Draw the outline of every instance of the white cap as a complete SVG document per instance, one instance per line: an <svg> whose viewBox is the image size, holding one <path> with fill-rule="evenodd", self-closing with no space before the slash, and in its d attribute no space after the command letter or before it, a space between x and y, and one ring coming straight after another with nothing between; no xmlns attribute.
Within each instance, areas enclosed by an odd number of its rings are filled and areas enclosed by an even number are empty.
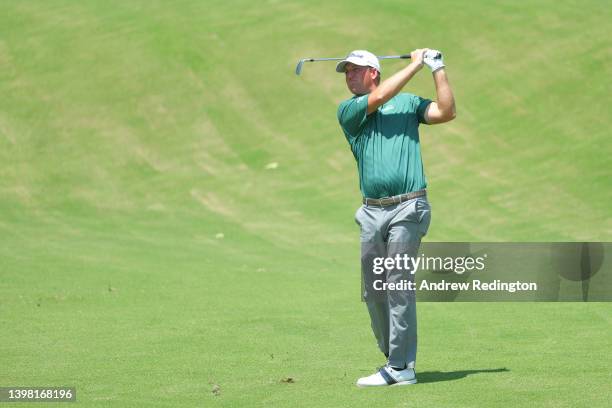
<svg viewBox="0 0 612 408"><path fill-rule="evenodd" d="M341 73L345 72L345 67L348 62L352 63L356 65L363 66L368 66L377 69L380 73L381 71L378 58L373 54L365 50L355 50L348 54L346 58L338 63L336 67L336 71Z"/></svg>

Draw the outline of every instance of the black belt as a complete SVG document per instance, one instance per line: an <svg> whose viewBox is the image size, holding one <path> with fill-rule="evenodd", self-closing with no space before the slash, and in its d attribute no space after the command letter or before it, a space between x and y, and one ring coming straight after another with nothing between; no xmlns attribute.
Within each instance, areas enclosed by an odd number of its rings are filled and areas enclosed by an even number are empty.
<svg viewBox="0 0 612 408"><path fill-rule="evenodd" d="M363 198L363 204L368 205L380 206L383 207L395 205L415 198L421 197L426 195L426 189L390 197L386 197L378 199L367 198Z"/></svg>

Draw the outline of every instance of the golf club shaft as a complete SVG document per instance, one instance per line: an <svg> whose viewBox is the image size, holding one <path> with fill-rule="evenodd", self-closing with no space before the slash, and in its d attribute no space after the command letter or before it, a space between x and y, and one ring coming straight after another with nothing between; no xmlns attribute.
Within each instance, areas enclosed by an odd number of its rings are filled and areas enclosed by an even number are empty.
<svg viewBox="0 0 612 408"><path fill-rule="evenodd" d="M309 58L301 59L298 63L296 70L296 75L300 75L304 62L328 61L338 61L343 60L346 58L344 57L340 58ZM411 54L402 54L404 55L388 56L378 56L377 59L406 59L411 58Z"/></svg>
<svg viewBox="0 0 612 408"><path fill-rule="evenodd" d="M379 56L376 58L381 59L407 59L411 58L411 55L409 54L402 54L404 55L390 56Z"/></svg>
<svg viewBox="0 0 612 408"><path fill-rule="evenodd" d="M347 57L341 57L339 58L307 58L302 61L308 62L323 61L338 61L343 60ZM387 56L377 56L378 59L404 59L411 58L411 54L403 54L405 55Z"/></svg>

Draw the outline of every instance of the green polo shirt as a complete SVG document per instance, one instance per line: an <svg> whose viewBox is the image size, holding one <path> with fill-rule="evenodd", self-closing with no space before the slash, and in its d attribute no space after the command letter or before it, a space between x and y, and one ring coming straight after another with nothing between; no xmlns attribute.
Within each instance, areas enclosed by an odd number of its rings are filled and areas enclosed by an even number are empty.
<svg viewBox="0 0 612 408"><path fill-rule="evenodd" d="M381 106L374 112L367 115L367 95L356 96L344 101L339 105L337 114L340 124L356 160L359 174L361 192L364 197L373 198L381 198L420 190L426 188L426 183L421 156L418 127L420 123L425 123L424 113L431 100L407 93L400 93Z"/></svg>

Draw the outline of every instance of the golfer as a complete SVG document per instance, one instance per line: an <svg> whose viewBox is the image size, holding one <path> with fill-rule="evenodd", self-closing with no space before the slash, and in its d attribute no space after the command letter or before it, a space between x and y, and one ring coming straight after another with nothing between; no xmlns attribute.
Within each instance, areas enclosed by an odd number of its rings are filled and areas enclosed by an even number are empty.
<svg viewBox="0 0 612 408"><path fill-rule="evenodd" d="M372 375L358 379L357 386L379 386L416 384L415 364L417 347L416 307L414 290L389 288L403 281L414 281L414 276L409 268L385 265L383 272L372 267L378 259L407 255L416 257L421 239L427 232L430 221L430 209L426 194L426 183L420 151L419 125L445 123L455 118L455 102L446 74L441 52L433 50L416 48L411 54L410 64L382 82L379 61L372 53L361 50L353 51L337 65L336 72L345 73L347 87L355 95L339 105L337 113L339 122L356 160L363 203L354 216L360 228L363 299L367 305L372 327L378 346L387 358L387 364ZM399 92L421 68L426 65L432 70L437 99L433 101L408 93Z"/></svg>

